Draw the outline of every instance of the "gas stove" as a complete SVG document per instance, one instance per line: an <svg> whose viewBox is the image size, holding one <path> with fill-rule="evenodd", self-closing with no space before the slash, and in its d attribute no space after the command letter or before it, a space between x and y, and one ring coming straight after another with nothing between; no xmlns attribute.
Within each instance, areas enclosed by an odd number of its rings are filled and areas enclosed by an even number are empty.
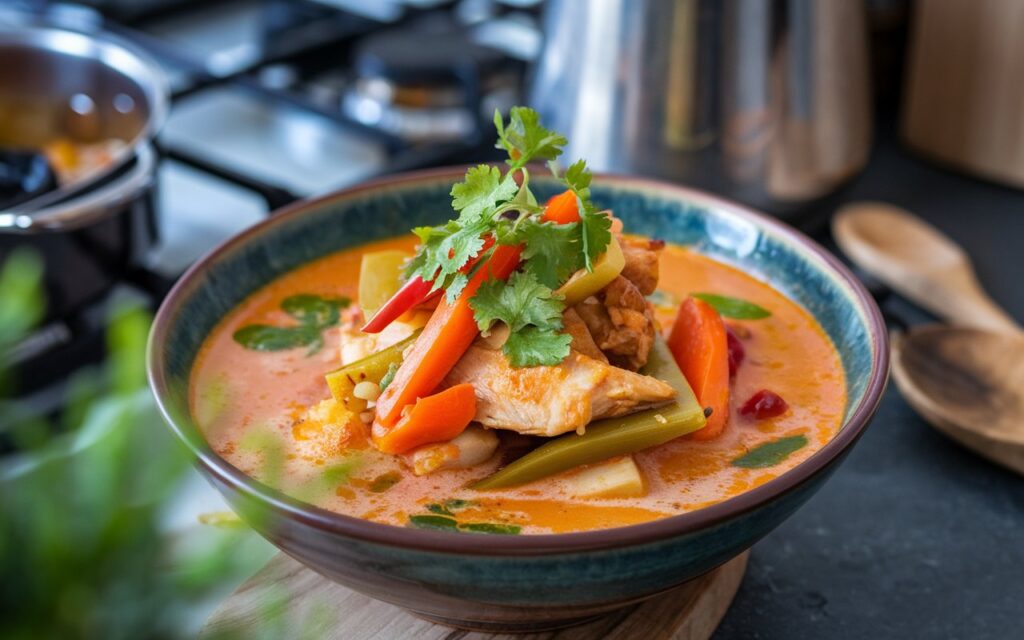
<svg viewBox="0 0 1024 640"><path fill-rule="evenodd" d="M526 0L397 1L309 0L82 0L67 2L17 0L0 11L0 21L25 18L78 31L111 34L142 49L163 68L171 88L171 112L157 140L157 180L137 204L152 223L156 241L140 264L119 274L120 285L55 318L13 350L21 396L45 415L58 414L69 374L104 357L104 329L111 300L132 295L154 309L185 268L217 244L291 202L379 176L424 167L489 160L496 157L490 142L491 113L522 100L524 73L540 49L539 2Z"/></svg>

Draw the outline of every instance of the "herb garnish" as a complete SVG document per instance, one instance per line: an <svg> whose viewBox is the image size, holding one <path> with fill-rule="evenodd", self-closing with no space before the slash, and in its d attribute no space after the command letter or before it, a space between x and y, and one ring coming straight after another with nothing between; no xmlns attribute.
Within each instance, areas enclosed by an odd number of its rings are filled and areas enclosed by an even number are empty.
<svg viewBox="0 0 1024 640"><path fill-rule="evenodd" d="M479 522L461 523L457 520L456 512L477 505L474 501L459 499L448 499L441 503L429 503L425 507L429 514L409 516L408 523L410 527L423 529L455 531L468 533L514 535L518 535L521 531L521 526L512 524Z"/></svg>
<svg viewBox="0 0 1024 640"><path fill-rule="evenodd" d="M804 435L796 435L769 442L759 446L732 461L733 466L745 468L761 468L770 467L780 463L796 451L804 447L809 442Z"/></svg>
<svg viewBox="0 0 1024 640"><path fill-rule="evenodd" d="M583 161L576 161L560 176L555 162L567 142L566 138L541 126L537 112L523 107L513 107L507 125L496 111L497 147L508 151L507 171L487 165L474 166L451 191L453 206L459 217L439 226L413 229L422 244L405 269L406 278L419 277L433 284L433 290L444 289L449 304L458 298L476 269L482 268L496 245L522 246L521 270L505 282L487 281L469 303L481 331L486 333L495 322L504 322L511 330L503 349L512 367L559 364L569 353L570 338L562 334L562 313L566 306L554 290L579 269L593 270L594 261L604 253L611 239L611 219L591 204L589 187L592 176ZM529 187L528 162L545 159L554 176L575 194L580 221L564 224L541 221L544 210ZM494 238L495 244L485 249L485 237Z"/></svg>
<svg viewBox="0 0 1024 640"><path fill-rule="evenodd" d="M761 319L771 316L770 311L754 303L737 298L709 293L691 293L692 297L702 300L712 306L721 316L734 319Z"/></svg>
<svg viewBox="0 0 1024 640"><path fill-rule="evenodd" d="M312 355L321 349L323 345L322 330L338 324L340 317L340 311L350 305L350 299L343 297L333 297L327 298L312 294L297 294L284 299L279 307L300 323L295 326L280 327L262 324L252 324L241 328L233 334L233 339L239 344L248 349L260 351L278 351L304 346L310 346L307 355Z"/></svg>

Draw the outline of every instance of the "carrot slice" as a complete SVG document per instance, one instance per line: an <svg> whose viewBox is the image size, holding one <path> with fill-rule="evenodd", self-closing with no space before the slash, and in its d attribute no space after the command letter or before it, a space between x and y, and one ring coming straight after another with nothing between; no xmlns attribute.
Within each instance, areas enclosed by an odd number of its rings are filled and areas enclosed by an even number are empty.
<svg viewBox="0 0 1024 640"><path fill-rule="evenodd" d="M729 404L729 360L726 330L721 317L707 302L689 297L680 307L668 340L669 347L679 366L702 406L712 410L705 427L693 433L690 437L697 440L706 440L718 436L723 430L728 418Z"/></svg>
<svg viewBox="0 0 1024 640"><path fill-rule="evenodd" d="M545 222L553 222L559 224L567 224L580 221L580 217L578 211L576 194L571 190L566 191L553 197L547 202L545 210L542 217Z"/></svg>
<svg viewBox="0 0 1024 640"><path fill-rule="evenodd" d="M491 278L506 279L518 265L522 248L518 246L498 245L486 264L475 273L454 304L450 304L443 298L399 368L392 382L378 399L376 407L377 421L385 427L392 427L397 424L405 407L428 395L437 387L466 351L479 334L473 311L469 303L483 282Z"/></svg>
<svg viewBox="0 0 1024 640"><path fill-rule="evenodd" d="M378 449L386 453L399 454L426 444L451 440L461 434L476 414L476 397L472 384L464 383L449 388L436 394L418 400L407 414L394 426L389 429L375 425L373 439ZM378 430L384 431L379 435Z"/></svg>

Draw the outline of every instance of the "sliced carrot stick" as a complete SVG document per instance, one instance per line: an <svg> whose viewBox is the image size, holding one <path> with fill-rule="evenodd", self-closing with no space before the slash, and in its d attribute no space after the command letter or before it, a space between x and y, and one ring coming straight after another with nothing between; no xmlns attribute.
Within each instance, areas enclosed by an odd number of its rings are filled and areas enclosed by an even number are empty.
<svg viewBox="0 0 1024 640"><path fill-rule="evenodd" d="M395 426L388 428L379 425L374 427L373 440L378 449L386 453L400 454L425 444L448 441L460 435L474 417L476 412L476 397L472 384L464 383L449 388L436 394L419 399L410 410ZM384 432L378 435L378 431Z"/></svg>
<svg viewBox="0 0 1024 640"><path fill-rule="evenodd" d="M399 422L403 408L430 394L437 387L466 351L479 334L473 311L469 303L483 282L491 278L506 279L518 265L521 252L520 246L498 245L486 264L475 273L453 305L442 299L396 373L392 382L378 399L376 408L377 422L386 427L392 427Z"/></svg>
<svg viewBox="0 0 1024 640"><path fill-rule="evenodd" d="M571 190L566 191L551 198L547 203L542 218L545 222L554 222L558 224L567 224L580 221L580 217L578 211L576 194Z"/></svg>
<svg viewBox="0 0 1024 640"><path fill-rule="evenodd" d="M728 419L729 403L729 365L726 329L720 316L707 302L689 297L680 307L668 340L669 347L679 366L702 406L712 410L705 427L693 433L690 437L697 440L707 440L715 437L721 433Z"/></svg>

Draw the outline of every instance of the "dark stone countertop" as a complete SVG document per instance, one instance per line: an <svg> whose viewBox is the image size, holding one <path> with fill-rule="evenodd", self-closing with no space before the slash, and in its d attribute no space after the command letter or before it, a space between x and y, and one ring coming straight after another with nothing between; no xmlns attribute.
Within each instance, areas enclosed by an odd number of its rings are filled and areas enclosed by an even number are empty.
<svg viewBox="0 0 1024 640"><path fill-rule="evenodd" d="M986 461L936 432L911 410L891 382L876 418L839 470L804 508L754 547L747 575L715 638L784 638L788 640L832 638L968 638L973 639L1022 637L1024 622L1024 479ZM966 247L987 290L1015 317L1024 320L1024 193L953 173L923 161L898 145L890 134L881 135L866 171L841 193L838 201L883 200L905 207L928 220ZM912 324L929 321L929 315L893 296L882 306L887 315Z"/></svg>

